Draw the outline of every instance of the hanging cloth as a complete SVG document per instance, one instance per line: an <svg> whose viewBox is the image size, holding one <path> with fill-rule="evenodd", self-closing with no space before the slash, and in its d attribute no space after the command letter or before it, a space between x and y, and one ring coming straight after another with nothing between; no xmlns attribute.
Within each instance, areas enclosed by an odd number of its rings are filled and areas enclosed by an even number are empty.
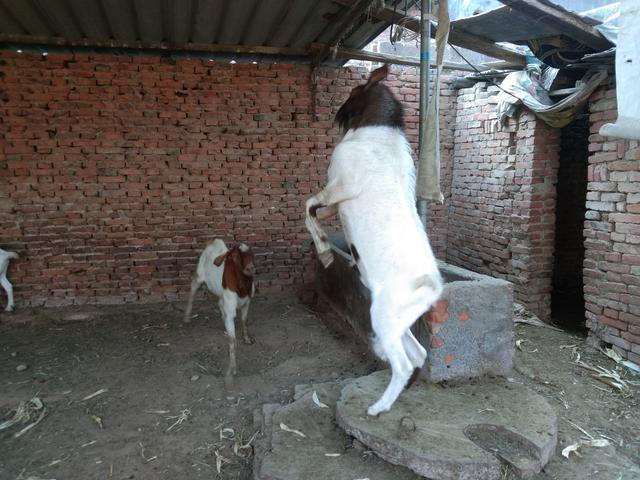
<svg viewBox="0 0 640 480"><path fill-rule="evenodd" d="M434 201L438 203L443 203L444 198L440 189L440 153L439 130L439 113L440 79L444 54L448 39L450 22L448 10L448 0L440 0L438 11L438 24L435 38L436 42L436 73L433 83L433 93L427 110L422 134L423 144L419 153L416 187L416 194L419 199Z"/></svg>

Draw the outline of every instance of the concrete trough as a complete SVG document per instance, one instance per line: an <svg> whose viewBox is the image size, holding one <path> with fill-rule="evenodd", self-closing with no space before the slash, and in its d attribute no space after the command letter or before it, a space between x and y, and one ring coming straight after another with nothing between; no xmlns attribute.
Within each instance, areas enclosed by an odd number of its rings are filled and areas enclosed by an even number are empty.
<svg viewBox="0 0 640 480"><path fill-rule="evenodd" d="M468 270L439 262L439 267L445 283L444 292L440 299L413 327L414 334L427 350L428 356L422 371L423 378L431 382L462 380L487 375L507 376L512 368L515 351L513 320L513 288L509 282L472 272ZM351 265L351 257L343 238L335 237L330 240L335 257L332 265L326 270L318 260L316 272L317 291L322 302L326 303L351 326L357 337L368 343L371 337L370 304L370 292L360 281L356 272Z"/></svg>

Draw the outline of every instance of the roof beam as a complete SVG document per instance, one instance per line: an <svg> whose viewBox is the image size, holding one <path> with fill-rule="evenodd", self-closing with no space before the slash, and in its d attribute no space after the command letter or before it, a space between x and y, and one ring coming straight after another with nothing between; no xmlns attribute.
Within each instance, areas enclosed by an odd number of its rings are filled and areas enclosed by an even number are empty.
<svg viewBox="0 0 640 480"><path fill-rule="evenodd" d="M419 66L420 62L419 57L411 57L382 53L370 52L370 51L339 47L337 50L336 57L341 59L371 61L371 62L386 63L398 65ZM449 69L467 71L474 71L472 68L462 64L458 64L451 62L444 62L443 67ZM316 43L312 43L310 47L312 55L323 50L328 44ZM435 62L431 61L430 65L435 66Z"/></svg>
<svg viewBox="0 0 640 480"><path fill-rule="evenodd" d="M451 24L451 28L449 36L449 43L464 48L478 52L491 57L503 60L514 66L521 66L525 64L525 57L513 51L499 45L485 38L458 30L456 30L456 23L454 20ZM402 23L402 26L416 33L420 33L420 24L419 17L406 17L401 11L395 11L390 7L386 7L372 13L374 17L389 23L397 24ZM333 0L334 2L343 5L352 5L356 0ZM432 29L432 36L435 36L435 29Z"/></svg>
<svg viewBox="0 0 640 480"><path fill-rule="evenodd" d="M502 3L509 7L519 11L539 21L543 21L552 25L566 33L567 36L592 48L599 51L608 49L613 45L605 38L590 24L583 20L580 16L553 4L545 0L498 0Z"/></svg>
<svg viewBox="0 0 640 480"><path fill-rule="evenodd" d="M338 58L352 60L359 60L398 65L419 66L420 62L419 57L411 57L382 53L370 52L370 51L339 47L336 56ZM496 69L509 69L512 65L505 62L500 61L477 65L477 67L481 72L485 73L490 70L495 72ZM453 70L476 72L476 70L465 64L444 61L442 65L444 69ZM312 56L321 50L327 45L320 43L312 43L310 47ZM436 66L435 61L429 61L432 67Z"/></svg>
<svg viewBox="0 0 640 480"><path fill-rule="evenodd" d="M455 20L450 23L451 28L449 36L449 42L453 45L477 52L490 57L502 60L513 66L523 66L527 63L524 56L514 51L499 45L485 38L460 30L456 30Z"/></svg>
<svg viewBox="0 0 640 480"><path fill-rule="evenodd" d="M36 37L29 35L0 34L0 42L29 45L69 47L132 49L145 49L150 50L213 53L261 54L270 55L301 56L308 56L309 49L282 47L211 44L187 43L178 45L165 42L144 42L140 41L126 42L112 40L100 41L90 41L83 39L75 41L60 37Z"/></svg>
<svg viewBox="0 0 640 480"><path fill-rule="evenodd" d="M316 59L317 63L320 63L326 59L329 54L331 49L336 47L340 40L351 31L356 22L367 10L375 0L354 0L349 3L350 9L340 21L336 29L324 48L318 55Z"/></svg>

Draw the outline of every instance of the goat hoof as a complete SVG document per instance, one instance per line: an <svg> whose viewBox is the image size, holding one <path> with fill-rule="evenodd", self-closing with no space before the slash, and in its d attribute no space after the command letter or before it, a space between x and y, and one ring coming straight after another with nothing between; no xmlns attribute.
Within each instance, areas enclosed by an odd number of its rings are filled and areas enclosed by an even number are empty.
<svg viewBox="0 0 640 480"><path fill-rule="evenodd" d="M329 250L328 250L318 254L320 260L324 268L328 268L333 262L334 260L333 253Z"/></svg>
<svg viewBox="0 0 640 480"><path fill-rule="evenodd" d="M367 413L370 416L374 416L374 417L381 413L389 410L389 409L379 405L376 403L368 408Z"/></svg>
<svg viewBox="0 0 640 480"><path fill-rule="evenodd" d="M14 307L7 307L5 308L5 312L6 312L10 313L14 311Z"/></svg>
<svg viewBox="0 0 640 480"><path fill-rule="evenodd" d="M256 341L254 337L250 335L245 335L247 336L243 336L243 342L247 345L251 345L256 343Z"/></svg>

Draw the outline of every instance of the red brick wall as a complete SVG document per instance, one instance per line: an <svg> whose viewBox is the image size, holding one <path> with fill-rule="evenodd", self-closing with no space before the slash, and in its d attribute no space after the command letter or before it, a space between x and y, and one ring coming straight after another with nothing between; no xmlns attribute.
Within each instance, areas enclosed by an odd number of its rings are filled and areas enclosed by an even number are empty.
<svg viewBox="0 0 640 480"><path fill-rule="evenodd" d="M595 339L614 345L623 356L636 363L640 363L640 145L638 141L628 141L601 137L598 132L602 124L615 121L617 115L615 80L610 78L610 84L597 91L591 98L590 109L591 132L589 150L587 208L584 233L585 237L584 289L586 306L587 326Z"/></svg>
<svg viewBox="0 0 640 480"><path fill-rule="evenodd" d="M478 82L474 87L460 90L457 105L457 112L447 249L447 261L471 270L503 278L514 283L516 301L522 303L542 318L548 318L550 313L551 276L553 261L555 206L559 143L559 131L550 128L523 109L517 119L510 119L508 124L501 132L495 129L497 89Z"/></svg>
<svg viewBox="0 0 640 480"><path fill-rule="evenodd" d="M309 238L303 223L304 200L323 185L330 153L339 136L332 122L334 113L350 91L368 73L363 70L319 70L316 120L311 117L309 67L301 65L231 64L195 59L174 60L157 57L97 55L89 56L19 54L0 52L0 245L19 251L22 258L11 267L10 276L15 285L18 305L50 305L173 300L185 297L199 251L214 237L251 243L258 254L258 281L262 291L295 291L310 277L310 262L302 242ZM417 142L417 78L415 69L405 69L389 82L406 105L409 139ZM431 237L439 254L444 255L447 234L443 222L434 217Z"/></svg>

